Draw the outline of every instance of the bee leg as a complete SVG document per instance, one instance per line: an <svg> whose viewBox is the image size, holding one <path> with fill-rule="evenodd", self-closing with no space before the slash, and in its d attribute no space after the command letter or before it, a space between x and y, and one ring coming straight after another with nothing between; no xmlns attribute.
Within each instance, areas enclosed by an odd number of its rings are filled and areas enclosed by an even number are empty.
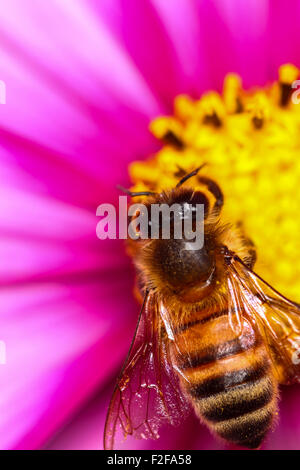
<svg viewBox="0 0 300 470"><path fill-rule="evenodd" d="M247 252L247 255L243 261L245 264L249 269L253 269L254 266L257 259L257 254L255 246L253 242L250 238L245 235L244 230L243 221L238 221L237 226L241 232L243 245Z"/></svg>
<svg viewBox="0 0 300 470"><path fill-rule="evenodd" d="M248 237L246 240L245 238L246 245L248 249L248 255L246 260L245 261L246 266L250 269L254 269L253 268L257 259L257 255L255 247L253 242Z"/></svg>
<svg viewBox="0 0 300 470"><path fill-rule="evenodd" d="M222 191L218 184L209 178L208 178L204 176L198 176L198 180L201 184L205 185L210 193L212 193L216 200L212 209L216 216L220 213L224 203L224 196Z"/></svg>

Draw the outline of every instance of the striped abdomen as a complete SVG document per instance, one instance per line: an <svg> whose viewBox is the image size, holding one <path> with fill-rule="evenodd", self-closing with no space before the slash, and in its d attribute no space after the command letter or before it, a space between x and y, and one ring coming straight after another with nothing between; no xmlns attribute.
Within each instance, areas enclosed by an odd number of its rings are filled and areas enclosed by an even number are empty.
<svg viewBox="0 0 300 470"><path fill-rule="evenodd" d="M271 425L277 408L277 383L272 373L266 349L259 334L245 320L242 333L239 337L234 333L229 324L227 312L222 312L184 326L176 334L175 340L178 348L174 349L175 361L187 380L181 381L183 387L190 397L196 412L214 433L226 440L245 447L252 448L259 447Z"/></svg>

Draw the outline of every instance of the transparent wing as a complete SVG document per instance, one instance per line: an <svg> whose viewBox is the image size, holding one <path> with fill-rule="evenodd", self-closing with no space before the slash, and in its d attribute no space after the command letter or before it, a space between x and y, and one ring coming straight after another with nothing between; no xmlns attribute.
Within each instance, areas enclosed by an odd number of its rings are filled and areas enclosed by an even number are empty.
<svg viewBox="0 0 300 470"><path fill-rule="evenodd" d="M230 323L233 329L238 332L241 328L243 316L247 317L251 321L253 325L257 325L267 347L273 364L274 371L280 384L288 384L300 382L300 306L287 299L256 274L244 265L244 263L237 257L233 257L231 263L228 268L229 318Z"/></svg>
<svg viewBox="0 0 300 470"><path fill-rule="evenodd" d="M165 332L164 326L159 313L159 309L155 294L146 294L139 318L136 330L129 353L117 382L110 404L105 425L104 444L104 449L113 449L116 441L123 439L130 435L136 438L155 439L159 437L158 430L162 424L179 425L183 420L190 408L187 400L180 390L177 375L174 370L170 354L168 338Z"/></svg>

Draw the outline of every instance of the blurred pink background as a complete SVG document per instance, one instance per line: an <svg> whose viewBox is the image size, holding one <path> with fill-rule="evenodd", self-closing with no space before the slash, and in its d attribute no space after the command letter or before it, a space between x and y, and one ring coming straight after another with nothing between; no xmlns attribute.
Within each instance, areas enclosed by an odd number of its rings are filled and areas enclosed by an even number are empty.
<svg viewBox="0 0 300 470"><path fill-rule="evenodd" d="M0 0L0 80L6 84L6 104L0 104L0 340L6 343L6 364L0 366L0 449L101 449L104 419L113 384L129 346L139 309L132 296L133 271L122 241L99 241L96 237L96 208L101 202L116 203L118 195L116 184L128 185L127 166L130 161L145 157L159 147L148 131L149 120L158 115L171 112L174 97L181 92L198 97L205 89L219 89L227 71L240 73L246 87L263 84L276 77L278 66L289 61L300 66L300 1L263 0L54 0ZM180 427L163 432L160 441L128 441L127 448L186 449L213 449L224 448L192 417ZM297 386L283 393L279 425L263 447L271 449L300 448L300 409Z"/></svg>

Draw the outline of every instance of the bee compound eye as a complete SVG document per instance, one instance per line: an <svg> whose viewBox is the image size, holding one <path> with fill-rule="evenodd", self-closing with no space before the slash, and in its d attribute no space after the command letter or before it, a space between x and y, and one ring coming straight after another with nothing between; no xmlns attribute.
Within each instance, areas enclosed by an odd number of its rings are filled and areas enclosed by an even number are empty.
<svg viewBox="0 0 300 470"><path fill-rule="evenodd" d="M189 203L190 204L192 205L192 209L196 215L197 207L202 206L204 210L204 214L207 214L208 212L209 207L209 203L207 198L203 192L198 191L194 193Z"/></svg>

